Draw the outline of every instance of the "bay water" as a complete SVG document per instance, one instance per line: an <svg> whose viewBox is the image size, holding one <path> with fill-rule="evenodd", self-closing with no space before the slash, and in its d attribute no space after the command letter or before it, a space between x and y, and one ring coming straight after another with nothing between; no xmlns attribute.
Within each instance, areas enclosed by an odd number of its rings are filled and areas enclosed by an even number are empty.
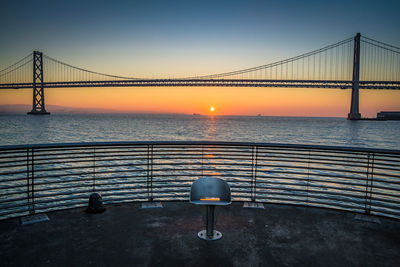
<svg viewBox="0 0 400 267"><path fill-rule="evenodd" d="M242 116L210 116L165 114L161 115L151 114L53 114L49 116L30 116L19 114L21 115L0 115L0 146L9 145L78 142L138 141L204 141L230 141L301 144L326 145L348 147L360 147L389 149L400 150L400 121L349 121L344 118L288 117Z"/></svg>

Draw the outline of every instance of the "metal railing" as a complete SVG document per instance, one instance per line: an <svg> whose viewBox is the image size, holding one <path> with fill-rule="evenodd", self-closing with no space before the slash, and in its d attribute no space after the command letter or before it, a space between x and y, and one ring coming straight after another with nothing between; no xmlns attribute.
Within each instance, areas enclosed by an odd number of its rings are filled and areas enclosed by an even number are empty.
<svg viewBox="0 0 400 267"><path fill-rule="evenodd" d="M0 219L87 205L89 195L94 191L102 194L104 203L113 203L147 201L188 201L191 182L201 177L218 177L227 181L231 188L233 201L250 201L268 203L290 204L338 209L396 218L400 218L400 150L390 150L304 145L226 142L129 142L83 143L6 146L0 147Z"/></svg>

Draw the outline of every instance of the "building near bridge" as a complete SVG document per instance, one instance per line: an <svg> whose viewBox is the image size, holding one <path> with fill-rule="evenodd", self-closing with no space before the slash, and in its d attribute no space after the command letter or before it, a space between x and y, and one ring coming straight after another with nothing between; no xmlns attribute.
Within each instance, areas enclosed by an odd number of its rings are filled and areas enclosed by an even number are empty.
<svg viewBox="0 0 400 267"><path fill-rule="evenodd" d="M377 119L384 120L400 120L400 111L382 111L378 113L377 114Z"/></svg>

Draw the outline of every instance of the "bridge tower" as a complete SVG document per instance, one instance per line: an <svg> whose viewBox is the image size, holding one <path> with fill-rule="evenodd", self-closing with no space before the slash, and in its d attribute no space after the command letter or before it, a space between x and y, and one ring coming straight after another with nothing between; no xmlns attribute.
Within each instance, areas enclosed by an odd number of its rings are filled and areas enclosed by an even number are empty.
<svg viewBox="0 0 400 267"><path fill-rule="evenodd" d="M33 103L32 110L26 114L31 115L49 115L50 113L46 111L45 106L45 102L43 82L44 82L43 75L43 55L42 53L38 51L34 51L33 54Z"/></svg>
<svg viewBox="0 0 400 267"><path fill-rule="evenodd" d="M350 120L357 120L361 119L361 115L359 112L359 78L360 56L360 37L362 36L358 32L354 39L354 47L353 66L352 87L351 105L350 112L348 115L347 119Z"/></svg>

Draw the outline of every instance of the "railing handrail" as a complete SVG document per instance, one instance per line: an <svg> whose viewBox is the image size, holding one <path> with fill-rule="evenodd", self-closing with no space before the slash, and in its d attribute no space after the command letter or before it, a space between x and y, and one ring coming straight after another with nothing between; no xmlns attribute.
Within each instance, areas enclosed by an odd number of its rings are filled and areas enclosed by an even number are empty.
<svg viewBox="0 0 400 267"><path fill-rule="evenodd" d="M231 183L233 201L251 201L301 205L332 208L392 217L400 219L400 150L378 149L332 146L271 143L213 141L125 141L121 142L94 142L16 145L0 146L0 219L8 216L62 209L60 207L75 207L84 205L89 194L93 192L102 192L106 203L114 203L126 201L170 201L186 199L190 182L202 177L219 177Z"/></svg>
<svg viewBox="0 0 400 267"><path fill-rule="evenodd" d="M352 152L365 152L387 154L396 154L400 155L400 150L362 147L351 147L341 146L319 145L299 144L277 143L249 142L214 141L114 141L112 142L83 142L61 143L34 144L14 145L8 145L0 146L0 151L13 150L39 149L48 148L59 148L82 147L101 147L105 146L109 147L116 146L132 146L139 145L137 146L154 145L170 145L177 146L181 145L185 146L189 145L222 146L246 146L287 148L310 149L317 150L319 149L326 150Z"/></svg>

